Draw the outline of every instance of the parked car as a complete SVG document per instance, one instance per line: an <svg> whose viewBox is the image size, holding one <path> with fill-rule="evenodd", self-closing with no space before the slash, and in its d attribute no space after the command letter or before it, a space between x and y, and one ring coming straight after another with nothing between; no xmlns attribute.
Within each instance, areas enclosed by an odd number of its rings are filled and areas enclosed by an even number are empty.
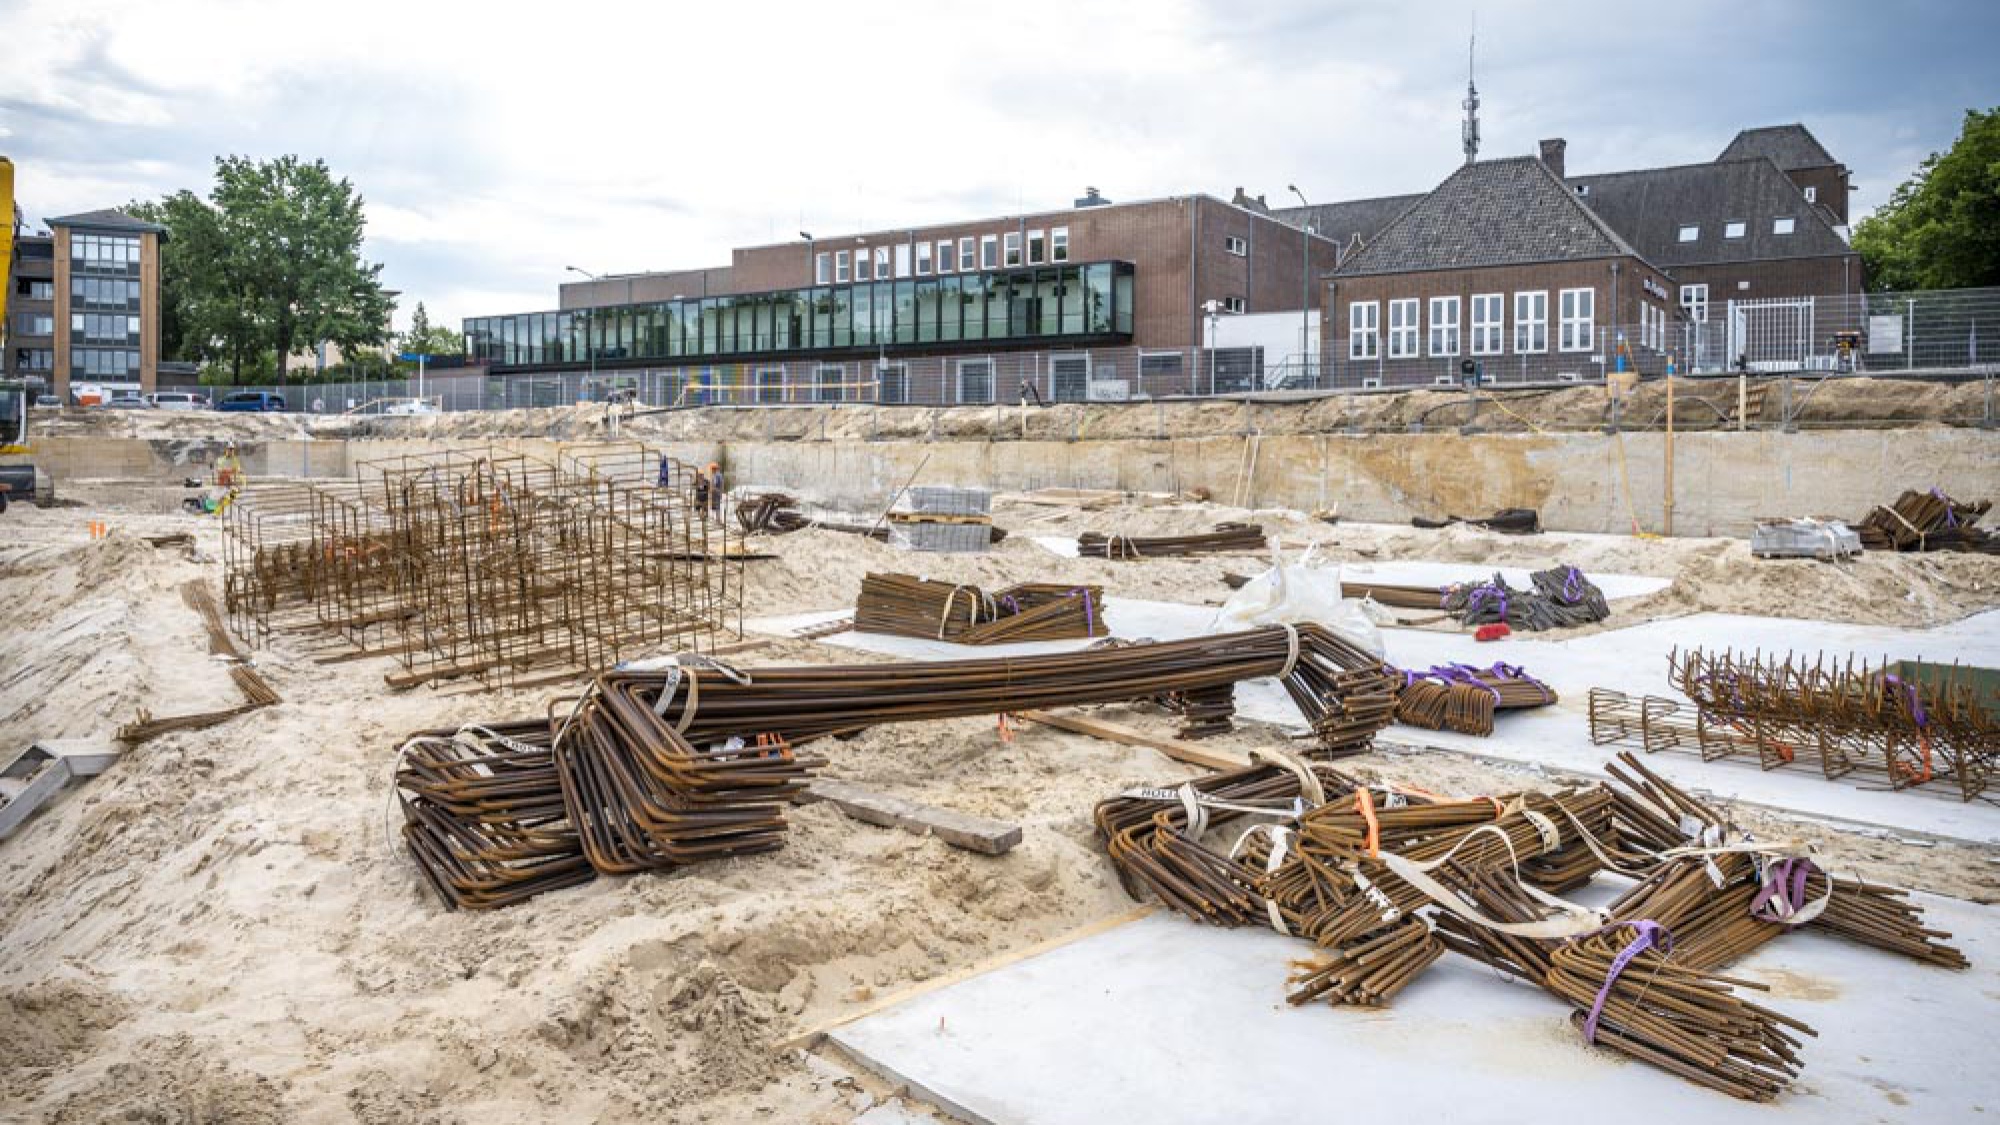
<svg viewBox="0 0 2000 1125"><path fill-rule="evenodd" d="M242 391L229 394L216 406L217 410L225 412L281 412L287 409L286 401L281 395L270 392L259 392Z"/></svg>
<svg viewBox="0 0 2000 1125"><path fill-rule="evenodd" d="M44 393L36 396L33 404L35 408L60 408L62 404L60 398L56 395Z"/></svg>
<svg viewBox="0 0 2000 1125"><path fill-rule="evenodd" d="M186 392L157 392L149 396L151 404L154 408L165 410L192 411L207 409L210 405L209 401L202 395Z"/></svg>
<svg viewBox="0 0 2000 1125"><path fill-rule="evenodd" d="M150 409L152 404L136 393L126 392L114 396L108 404L112 409Z"/></svg>

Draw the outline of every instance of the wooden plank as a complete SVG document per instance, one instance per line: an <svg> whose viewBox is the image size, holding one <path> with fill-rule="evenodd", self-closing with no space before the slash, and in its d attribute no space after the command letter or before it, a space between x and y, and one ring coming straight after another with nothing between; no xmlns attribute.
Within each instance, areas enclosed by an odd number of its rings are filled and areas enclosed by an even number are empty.
<svg viewBox="0 0 2000 1125"><path fill-rule="evenodd" d="M896 523L926 523L991 525L991 515L955 514L935 513L912 511L893 511L887 514L890 521Z"/></svg>
<svg viewBox="0 0 2000 1125"><path fill-rule="evenodd" d="M817 1045L831 1031L919 996L1039 955L1136 921L1154 912L1159 907L1148 904L1082 926L1051 938L982 961L869 1001L850 1011L798 1032L777 1044L778 1051L808 1050Z"/></svg>
<svg viewBox="0 0 2000 1125"><path fill-rule="evenodd" d="M989 855L1002 855L1022 840L1022 827L980 816L933 806L879 792L848 781L823 777L815 779L799 798L803 803L826 801L851 818L879 826L896 828L920 835L930 834L952 846Z"/></svg>
<svg viewBox="0 0 2000 1125"><path fill-rule="evenodd" d="M1175 760L1213 770L1234 770L1251 764L1245 759L1217 752L1182 739L1152 735L1131 727L1075 715L1060 714L1044 711L1028 711L1017 714L1020 719L1121 744L1152 749Z"/></svg>

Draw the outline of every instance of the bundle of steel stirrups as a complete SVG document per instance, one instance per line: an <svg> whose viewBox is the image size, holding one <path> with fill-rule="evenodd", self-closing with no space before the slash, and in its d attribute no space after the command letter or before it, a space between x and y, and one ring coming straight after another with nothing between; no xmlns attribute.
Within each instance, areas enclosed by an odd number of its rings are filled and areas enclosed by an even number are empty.
<svg viewBox="0 0 2000 1125"><path fill-rule="evenodd" d="M520 735L535 723L485 724L482 729L552 750L546 764L536 756L489 761L495 739L428 731L407 743L405 758L435 767L439 755L480 759L457 772L494 782L479 804L445 801L425 774L400 772L414 852L447 905L475 907L501 905L573 878L574 868L556 866L548 851L565 832L592 871L622 872L766 850L782 842L783 811L820 760L798 756L795 746L880 725L1139 699L1176 691L1216 691L1245 679L1277 675L1321 735L1321 752L1358 753L1391 717L1395 679L1377 659L1323 628L1307 625L1044 656L888 665L810 666L741 671L711 659L688 655L659 669L616 671L600 676L579 700L556 706L541 727L554 733L533 739ZM514 858L528 830L535 846L525 858L550 880L516 882ZM547 817L553 801L564 810L560 825ZM494 879L508 892L496 901Z"/></svg>
<svg viewBox="0 0 2000 1125"><path fill-rule="evenodd" d="M1609 785L1457 801L1394 787L1333 786L1316 774L1322 800L1301 798L1299 777L1278 765L1259 765L1172 788L1128 791L1099 804L1097 827L1129 892L1149 892L1191 919L1225 925L1266 925L1316 943L1318 955L1298 965L1288 984L1288 1001L1377 1006L1386 1003L1450 950L1538 985L1570 1005L1586 1040L1738 1097L1770 1101L1799 1074L1805 1024L1739 996L1741 981L1716 972L1793 928L1810 926L1941 968L1964 968L1967 961L1901 892L1826 873L1795 846L1756 843L1734 831L1717 811L1651 772L1629 755L1619 755ZM1638 881L1606 909L1590 911L1553 896L1608 869Z"/></svg>
<svg viewBox="0 0 2000 1125"><path fill-rule="evenodd" d="M1983 794L2000 759L2000 717L1983 702L1977 672L1955 666L1925 666L1930 671L1898 673L1854 659L1705 652L1696 649L1669 654L1669 681L1695 704L1693 723L1673 712L1671 702L1648 700L1637 705L1606 692L1592 699L1592 740L1638 745L1647 749L1695 749L1707 760L1735 755L1753 756L1765 770L1793 766L1817 767L1829 780L1855 773L1886 780L1897 790L1945 779L1968 801Z"/></svg>
<svg viewBox="0 0 2000 1125"><path fill-rule="evenodd" d="M925 638L974 645L1099 637L1109 633L1103 619L1102 587L1025 582L990 594L976 586L927 580L903 574L870 573L864 577L856 603L855 624L856 631Z"/></svg>
<svg viewBox="0 0 2000 1125"><path fill-rule="evenodd" d="M1187 535L1143 537L1086 532L1078 537L1079 556L1126 560L1203 554L1263 551L1266 546L1266 533L1260 525L1226 522L1217 525L1214 531Z"/></svg>
<svg viewBox="0 0 2000 1125"><path fill-rule="evenodd" d="M1415 516L1411 521L1412 526L1421 529L1440 529L1456 523L1463 523L1506 534L1520 535L1527 534L1538 534L1542 531L1537 510L1529 508L1508 508L1498 510L1491 516L1483 518L1469 518L1449 514L1442 520Z"/></svg>
<svg viewBox="0 0 2000 1125"><path fill-rule="evenodd" d="M206 712L159 717L142 708L135 720L120 727L116 734L117 740L130 744L138 744L172 731L207 729L231 719L281 702L279 694L247 661L223 620L220 608L205 580L195 579L184 584L181 589L184 602L201 616L207 637L207 649L210 654L229 661L229 674L245 702L237 706Z"/></svg>
<svg viewBox="0 0 2000 1125"><path fill-rule="evenodd" d="M1865 549L1905 551L1960 550L2000 552L2000 541L1975 525L1991 508L1991 500L1970 504L1956 501L1935 487L1927 492L1905 490L1894 504L1873 509L1865 518L1853 525Z"/></svg>
<svg viewBox="0 0 2000 1125"><path fill-rule="evenodd" d="M1398 697L1397 722L1430 730L1449 730L1483 737L1492 734L1497 711L1535 708L1554 704L1559 699L1552 689L1517 666L1499 663L1483 669L1457 663L1435 666L1424 672L1406 671Z"/></svg>
<svg viewBox="0 0 2000 1125"><path fill-rule="evenodd" d="M1609 616L1609 606L1600 589L1577 568L1565 565L1530 573L1531 590L1512 589L1498 572L1489 582L1456 584L1442 589L1438 606L1468 626L1498 623L1533 631L1578 626L1604 620Z"/></svg>
<svg viewBox="0 0 2000 1125"><path fill-rule="evenodd" d="M644 651L708 648L733 617L740 628L743 581L727 527L695 496L692 471L642 443L612 443L560 449L553 463L500 450L443 452L364 462L353 480L300 482L246 490L231 507L225 537L225 602L240 634L261 641L277 628L327 629L359 653L396 655L406 668L389 682L405 686L453 676L506 677L535 667L599 668Z"/></svg>

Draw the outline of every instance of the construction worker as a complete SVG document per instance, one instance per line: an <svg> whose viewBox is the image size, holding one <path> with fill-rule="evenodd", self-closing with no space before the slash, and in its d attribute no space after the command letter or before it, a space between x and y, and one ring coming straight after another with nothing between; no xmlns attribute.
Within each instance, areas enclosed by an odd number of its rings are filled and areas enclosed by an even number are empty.
<svg viewBox="0 0 2000 1125"><path fill-rule="evenodd" d="M672 482L672 460L670 456L662 454L659 461L656 486L663 488L670 486Z"/></svg>
<svg viewBox="0 0 2000 1125"><path fill-rule="evenodd" d="M234 488L239 482L242 472L235 445L232 441L215 463L216 484L225 488Z"/></svg>
<svg viewBox="0 0 2000 1125"><path fill-rule="evenodd" d="M720 463L710 462L695 482L695 493L698 507L720 514L724 492L723 478Z"/></svg>

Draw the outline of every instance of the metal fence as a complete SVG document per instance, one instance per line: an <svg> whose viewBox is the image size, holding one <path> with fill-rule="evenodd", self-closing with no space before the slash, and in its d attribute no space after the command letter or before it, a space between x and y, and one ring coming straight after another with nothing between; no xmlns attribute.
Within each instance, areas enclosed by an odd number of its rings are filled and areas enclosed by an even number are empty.
<svg viewBox="0 0 2000 1125"><path fill-rule="evenodd" d="M1642 324L1428 325L1356 339L1341 324L1322 355L1275 354L1262 347L1101 348L1054 351L963 352L946 356L851 355L840 358L505 373L459 370L430 376L420 389L414 379L213 390L270 390L285 396L289 410L329 414L394 412L396 401L420 396L445 411L513 409L629 400L648 407L834 404L943 405L1031 402L1114 402L1171 398L1465 385L1468 363L1484 386L1599 383L1616 374L1873 374L2000 371L2000 289L1721 301Z"/></svg>

